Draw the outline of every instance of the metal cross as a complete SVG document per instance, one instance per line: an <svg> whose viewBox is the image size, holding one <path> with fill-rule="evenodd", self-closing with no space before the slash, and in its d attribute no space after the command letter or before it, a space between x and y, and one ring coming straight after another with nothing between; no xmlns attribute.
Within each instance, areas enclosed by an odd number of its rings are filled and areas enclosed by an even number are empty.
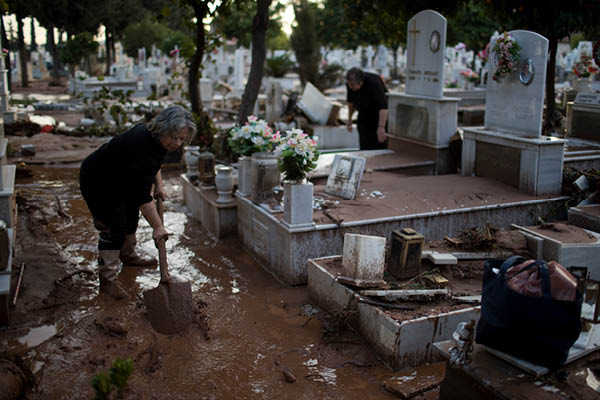
<svg viewBox="0 0 600 400"><path fill-rule="evenodd" d="M416 29L416 20L413 20L413 25L412 30L409 30L408 32L409 34L413 34L412 41L413 41L412 46L412 66L416 65L415 64L415 60L416 42L416 35L421 31Z"/></svg>

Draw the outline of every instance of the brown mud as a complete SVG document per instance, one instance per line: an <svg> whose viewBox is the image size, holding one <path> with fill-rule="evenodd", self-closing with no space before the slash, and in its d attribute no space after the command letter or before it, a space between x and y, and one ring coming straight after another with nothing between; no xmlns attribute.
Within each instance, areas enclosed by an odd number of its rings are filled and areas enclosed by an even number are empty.
<svg viewBox="0 0 600 400"><path fill-rule="evenodd" d="M267 399L285 397L299 399L329 398L366 399L395 398L380 385L394 375L359 337L349 331L334 337L324 337L325 314L311 304L306 287L287 287L280 284L244 251L236 237L216 242L199 224L186 215L177 174L167 174L166 184L171 197L166 202L165 224L171 235L167 243L171 276L179 280L191 280L196 308L196 323L179 334L164 336L153 331L146 317L142 297L143 291L155 287L159 280L159 270L125 268L118 278L129 294L129 300L115 301L98 292L95 263L97 238L90 217L78 191L76 168L31 167L34 177L17 181L19 210L17 247L14 265L25 263L24 280L10 326L0 329L0 345L5 356L19 357L36 382L27 388L26 395L29 399L65 398L86 399L94 397L91 381L95 374L106 371L116 358L132 358L135 368L124 397L133 399L170 398L192 399L259 398ZM149 227L144 221L138 231L139 248L152 255L156 254ZM289 374L298 379L290 384Z"/></svg>

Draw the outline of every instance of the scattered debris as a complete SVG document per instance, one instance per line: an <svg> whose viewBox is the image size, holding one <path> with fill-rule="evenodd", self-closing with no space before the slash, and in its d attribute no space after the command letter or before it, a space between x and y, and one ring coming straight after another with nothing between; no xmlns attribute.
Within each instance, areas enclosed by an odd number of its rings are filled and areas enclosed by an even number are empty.
<svg viewBox="0 0 600 400"><path fill-rule="evenodd" d="M390 378L383 382L383 386L385 390L398 396L403 399L410 399L436 388L439 386L445 375L445 363L434 363L412 369L410 374L407 369L404 375L400 375Z"/></svg>
<svg viewBox="0 0 600 400"><path fill-rule="evenodd" d="M446 288L446 289L403 290L364 290L360 292L362 296L381 297L388 301L407 300L417 301L430 300L436 296L442 296L446 297L450 295L450 291Z"/></svg>
<svg viewBox="0 0 600 400"><path fill-rule="evenodd" d="M372 191L369 196L370 197L377 198L381 198L381 199L385 198L385 196L382 192L378 191Z"/></svg>
<svg viewBox="0 0 600 400"><path fill-rule="evenodd" d="M413 311L414 307L410 306L394 304L390 303L386 303L378 301L367 299L357 294L354 295L357 300L357 302L376 306L395 310Z"/></svg>
<svg viewBox="0 0 600 400"><path fill-rule="evenodd" d="M125 327L123 322L116 318L108 316L103 319L102 321L94 320L94 325L102 332L107 335L116 337L127 334L127 330Z"/></svg>
<svg viewBox="0 0 600 400"><path fill-rule="evenodd" d="M297 381L297 377L293 374L289 368L285 366L280 364L277 360L273 362L280 368L280 369L285 379L288 383L293 383Z"/></svg>

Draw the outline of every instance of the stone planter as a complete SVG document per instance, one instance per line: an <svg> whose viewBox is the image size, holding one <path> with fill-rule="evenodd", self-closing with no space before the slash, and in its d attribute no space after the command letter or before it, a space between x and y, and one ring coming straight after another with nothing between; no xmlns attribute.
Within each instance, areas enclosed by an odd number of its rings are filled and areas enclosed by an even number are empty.
<svg viewBox="0 0 600 400"><path fill-rule="evenodd" d="M199 151L199 146L185 146L184 149L185 153L184 154L184 158L186 166L186 176L190 179L195 178L193 177L198 177L198 158L197 154Z"/></svg>
<svg viewBox="0 0 600 400"><path fill-rule="evenodd" d="M297 183L286 181L284 184L284 213L283 220L289 225L300 226L313 224L313 183Z"/></svg>
<svg viewBox="0 0 600 400"><path fill-rule="evenodd" d="M280 174L277 162L277 158L273 152L261 152L252 154L251 177L250 199L256 203L268 203L274 199L273 187L278 186L280 181Z"/></svg>
<svg viewBox="0 0 600 400"><path fill-rule="evenodd" d="M217 189L218 197L216 200L217 203L225 204L233 202L232 193L234 182L232 173L233 169L228 166L220 166L216 168L216 173L215 182Z"/></svg>
<svg viewBox="0 0 600 400"><path fill-rule="evenodd" d="M252 161L251 157L247 156L243 156L238 159L238 191L241 195L246 196L250 195L251 189L251 165Z"/></svg>

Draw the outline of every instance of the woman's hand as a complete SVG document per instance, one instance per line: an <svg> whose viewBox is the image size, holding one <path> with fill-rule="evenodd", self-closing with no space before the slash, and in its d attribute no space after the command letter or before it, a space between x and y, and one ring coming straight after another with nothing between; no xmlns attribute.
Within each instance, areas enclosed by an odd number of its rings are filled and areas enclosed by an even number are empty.
<svg viewBox="0 0 600 400"><path fill-rule="evenodd" d="M157 227L153 230L153 239L157 248L159 247L159 241L162 240L168 240L169 235L165 228L162 225Z"/></svg>
<svg viewBox="0 0 600 400"><path fill-rule="evenodd" d="M154 192L154 199L158 199L159 198L164 201L166 200L167 194L163 187L161 186L156 186Z"/></svg>

